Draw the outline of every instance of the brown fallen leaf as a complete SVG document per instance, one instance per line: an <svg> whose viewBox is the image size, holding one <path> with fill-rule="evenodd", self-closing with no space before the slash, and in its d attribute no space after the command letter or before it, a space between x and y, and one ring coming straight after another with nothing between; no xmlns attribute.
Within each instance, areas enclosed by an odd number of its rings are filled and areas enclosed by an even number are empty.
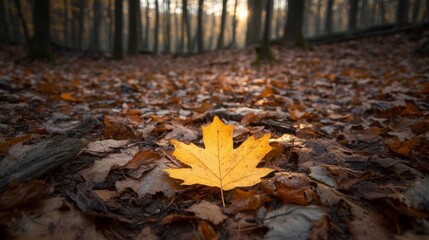
<svg viewBox="0 0 429 240"><path fill-rule="evenodd" d="M215 204L203 200L203 201L190 207L190 208L186 209L186 211L191 212L193 212L197 218L199 218L203 220L207 220L211 222L216 225L220 224L222 222L227 218L222 212L221 208Z"/></svg>
<svg viewBox="0 0 429 240"><path fill-rule="evenodd" d="M273 196L279 197L286 203L293 203L301 205L306 205L319 202L319 197L315 191L311 188L309 178L303 174L297 173L279 172L281 173L276 173L274 177L270 179L266 179L262 180L262 189L267 193Z"/></svg>
<svg viewBox="0 0 429 240"><path fill-rule="evenodd" d="M71 95L73 94L69 92L64 92L66 93L61 93L60 96L61 99L66 101L75 102L82 102L85 101L81 98L77 98Z"/></svg>
<svg viewBox="0 0 429 240"><path fill-rule="evenodd" d="M105 139L106 139L110 138L118 140L126 140L138 138L133 128L132 127L133 125L129 119L125 117L111 116L107 116L105 117L104 118L104 123L106 127L103 137Z"/></svg>
<svg viewBox="0 0 429 240"><path fill-rule="evenodd" d="M331 175L335 177L337 184L338 188L348 188L357 183L361 181L363 181L371 177L372 173L369 171L358 171L343 167L331 165L323 165L323 166L329 173Z"/></svg>
<svg viewBox="0 0 429 240"><path fill-rule="evenodd" d="M40 180L35 180L25 183L12 183L0 196L0 210L5 210L13 208L16 208L28 205L37 203L39 201L44 199L48 196L49 192L49 188L44 181Z"/></svg>
<svg viewBox="0 0 429 240"><path fill-rule="evenodd" d="M390 138L386 141L389 148L389 149L398 154L405 156L409 156L410 150L414 147L418 145L418 140L415 139L402 141L397 137L392 137L394 138Z"/></svg>
<svg viewBox="0 0 429 240"><path fill-rule="evenodd" d="M204 240L214 240L218 239L218 236L212 227L205 221L199 221L198 228L199 232Z"/></svg>
<svg viewBox="0 0 429 240"><path fill-rule="evenodd" d="M261 204L261 196L257 194L255 190L244 191L239 189L235 189L232 193L232 205L231 207L234 211L239 212L237 211L253 210L258 209Z"/></svg>
<svg viewBox="0 0 429 240"><path fill-rule="evenodd" d="M31 138L32 135L30 134L24 134L10 139L5 142L1 143L0 146L0 153L3 153L8 151L10 147L19 143L22 143L26 141Z"/></svg>

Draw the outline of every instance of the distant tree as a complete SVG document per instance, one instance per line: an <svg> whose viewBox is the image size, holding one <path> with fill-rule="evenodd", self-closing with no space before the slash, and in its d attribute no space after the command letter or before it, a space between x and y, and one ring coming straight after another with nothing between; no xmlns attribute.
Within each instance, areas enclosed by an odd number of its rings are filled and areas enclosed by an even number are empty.
<svg viewBox="0 0 429 240"><path fill-rule="evenodd" d="M400 26L408 23L409 19L408 17L409 1L407 0L399 0L397 5L396 16L396 25Z"/></svg>
<svg viewBox="0 0 429 240"><path fill-rule="evenodd" d="M262 23L261 19L263 10L263 1L259 0L248 0L248 19L247 23L246 42L246 46L249 46L255 44L260 43L261 39L261 27Z"/></svg>
<svg viewBox="0 0 429 240"><path fill-rule="evenodd" d="M369 17L369 12L368 0L362 0L362 2L360 10L360 27L364 29L367 28L368 28L370 20Z"/></svg>
<svg viewBox="0 0 429 240"><path fill-rule="evenodd" d="M93 5L93 9L94 17L92 35L92 50L95 52L100 52L101 50L101 44L100 39L101 31L102 16L103 8L103 4L101 0L94 0Z"/></svg>
<svg viewBox="0 0 429 240"><path fill-rule="evenodd" d="M24 16L22 10L20 0L14 0L16 10L18 14L21 24L21 26L23 30L25 43L28 43L29 41L29 36L27 24Z"/></svg>
<svg viewBox="0 0 429 240"><path fill-rule="evenodd" d="M217 49L222 49L224 46L224 40L225 26L226 22L227 6L227 0L222 0L222 10L221 19L220 32L217 44Z"/></svg>
<svg viewBox="0 0 429 240"><path fill-rule="evenodd" d="M330 34L332 33L333 17L333 8L334 0L328 0L327 3L326 11L325 28L325 34Z"/></svg>
<svg viewBox="0 0 429 240"><path fill-rule="evenodd" d="M0 50L7 41L8 37L8 26L6 20L5 2L4 1L6 0L0 0Z"/></svg>
<svg viewBox="0 0 429 240"><path fill-rule="evenodd" d="M109 49L111 52L114 48L114 22L115 24L114 17L114 4L115 4L113 0L109 0L108 3L108 16L110 23L108 27L108 33L109 45Z"/></svg>
<svg viewBox="0 0 429 240"><path fill-rule="evenodd" d="M149 51L149 43L150 25L150 15L149 0L147 0L146 3L145 20L145 27L144 44L144 48L142 48L146 51Z"/></svg>
<svg viewBox="0 0 429 240"><path fill-rule="evenodd" d="M29 46L30 48L28 57L32 60L37 59L46 59L53 60L53 54L51 50L50 41L50 23L49 8L50 10L49 0L36 0L35 3L33 14L34 34Z"/></svg>
<svg viewBox="0 0 429 240"><path fill-rule="evenodd" d="M283 38L282 40L288 45L304 48L306 46L303 34L304 10L305 0L288 0L287 16L284 32Z"/></svg>
<svg viewBox="0 0 429 240"><path fill-rule="evenodd" d="M236 41L237 29L237 10L238 0L235 0L234 5L233 15L232 26L232 47L235 47L236 45L237 39Z"/></svg>
<svg viewBox="0 0 429 240"><path fill-rule="evenodd" d="M263 36L262 41L261 47L257 49L257 60L256 62L258 63L262 61L272 61L274 58L271 51L270 44L271 29L271 25L273 6L273 0L265 0L266 4L265 11L265 23Z"/></svg>
<svg viewBox="0 0 429 240"><path fill-rule="evenodd" d="M184 42L185 32L184 28L186 28L186 33L187 47L187 51L189 52L193 51L192 50L191 33L189 17L188 10L188 0L182 0L182 40L181 42L183 46Z"/></svg>
<svg viewBox="0 0 429 240"><path fill-rule="evenodd" d="M159 26L159 4L158 0L155 0L155 20L154 37L154 53L157 54L158 50L158 44Z"/></svg>
<svg viewBox="0 0 429 240"><path fill-rule="evenodd" d="M381 0L377 3L379 3L379 10L380 20L380 24L383 25L386 23L386 15L385 4L384 0Z"/></svg>
<svg viewBox="0 0 429 240"><path fill-rule="evenodd" d="M199 53L204 52L204 43L203 26L204 8L204 0L198 0L198 4L197 29L197 50Z"/></svg>
<svg viewBox="0 0 429 240"><path fill-rule="evenodd" d="M426 7L423 19L424 22L429 22L429 0L426 0Z"/></svg>
<svg viewBox="0 0 429 240"><path fill-rule="evenodd" d="M349 14L348 25L349 31L355 31L357 26L357 12L358 8L359 0L349 0Z"/></svg>
<svg viewBox="0 0 429 240"><path fill-rule="evenodd" d="M322 4L322 0L317 0L317 7L316 20L316 24L315 28L316 27L315 31L316 35L320 35L321 31L321 23L320 25L321 19L321 12Z"/></svg>
<svg viewBox="0 0 429 240"><path fill-rule="evenodd" d="M64 13L63 24L63 43L65 46L69 46L70 44L70 34L69 36L70 30L70 21L69 4L70 6L69 0L63 0Z"/></svg>
<svg viewBox="0 0 429 240"><path fill-rule="evenodd" d="M165 39L164 43L165 48L165 52L168 53L171 51L171 13L170 4L170 0L165 0L166 11L165 12Z"/></svg>
<svg viewBox="0 0 429 240"><path fill-rule="evenodd" d="M136 55L138 52L138 12L140 8L140 0L129 0L128 7L128 12L129 16L128 18L129 22L128 26L129 28L128 35L128 54L131 55Z"/></svg>
<svg viewBox="0 0 429 240"><path fill-rule="evenodd" d="M78 47L79 49L83 49L84 47L85 23L85 17L86 5L86 1L84 0L80 0L79 5L79 16L78 14L79 29L77 35L78 33Z"/></svg>
<svg viewBox="0 0 429 240"><path fill-rule="evenodd" d="M415 0L414 3L412 13L412 23L414 24L418 22L419 8L420 10L421 5L421 1L419 0Z"/></svg>
<svg viewBox="0 0 429 240"><path fill-rule="evenodd" d="M113 55L115 59L121 59L124 57L123 50L123 4L122 0L115 0L115 20L114 41L114 48Z"/></svg>

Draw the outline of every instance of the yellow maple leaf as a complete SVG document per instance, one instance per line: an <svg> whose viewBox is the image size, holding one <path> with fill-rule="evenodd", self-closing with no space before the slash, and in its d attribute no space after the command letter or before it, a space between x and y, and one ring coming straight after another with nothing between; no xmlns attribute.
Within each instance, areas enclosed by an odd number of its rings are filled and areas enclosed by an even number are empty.
<svg viewBox="0 0 429 240"><path fill-rule="evenodd" d="M262 177L273 171L273 169L265 168L255 168L261 159L272 149L268 142L271 134L267 134L256 140L253 135L249 138L236 149L233 148L233 126L226 125L215 115L213 122L207 126L202 126L203 138L205 149L201 148L193 144L186 144L173 139L171 142L175 148L173 155L179 160L191 168L186 168L174 169L170 168L165 170L172 178L180 179L184 181L182 184L186 185L199 184L221 188L222 201L224 205L223 191L230 190L236 187L243 187L252 186L260 182Z"/></svg>

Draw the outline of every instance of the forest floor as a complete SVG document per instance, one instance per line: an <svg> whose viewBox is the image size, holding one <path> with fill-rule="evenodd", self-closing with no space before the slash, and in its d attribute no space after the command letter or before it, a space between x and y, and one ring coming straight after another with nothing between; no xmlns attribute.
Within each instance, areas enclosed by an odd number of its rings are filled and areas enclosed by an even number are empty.
<svg viewBox="0 0 429 240"><path fill-rule="evenodd" d="M36 62L16 64L12 61L25 51L13 45L0 53L0 160L0 238L39 239L243 239L392 239L427 239L429 234L429 58L417 57L413 52L419 42L408 40L406 33L317 46L310 51L274 47L275 62L256 67L251 64L255 57L253 50L226 50L189 57L149 56L128 57L122 61L67 54L58 55L56 63ZM211 122L216 114L227 124L234 125L234 145L238 145L253 134L258 137L271 132L270 144L274 149L264 157L258 166L276 169L255 186L225 191L226 208L222 204L219 188L198 185L180 186L181 181L167 176L164 168L184 166L172 155L174 148L171 139L203 146L201 127Z"/></svg>

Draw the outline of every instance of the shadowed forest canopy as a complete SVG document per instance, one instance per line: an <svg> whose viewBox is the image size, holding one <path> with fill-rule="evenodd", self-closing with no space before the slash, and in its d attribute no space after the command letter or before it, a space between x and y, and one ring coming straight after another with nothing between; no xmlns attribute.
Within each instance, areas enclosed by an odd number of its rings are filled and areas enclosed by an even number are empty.
<svg viewBox="0 0 429 240"><path fill-rule="evenodd" d="M210 240L221 239L257 240L300 239L380 240L429 239L429 0L0 0L0 239L186 239Z"/></svg>
<svg viewBox="0 0 429 240"><path fill-rule="evenodd" d="M134 0L127 1L105 0L93 0L89 1L79 0L50 1L49 14L39 18L33 18L34 13L41 10L36 7L39 1L31 0L0 0L0 11L1 42L26 43L36 35L37 21L32 20L49 17L50 41L57 46L78 51L116 53L115 57L120 57L120 48L132 55L137 52L157 53L194 53L223 48L240 47L251 44L261 44L265 24L268 20L270 27L269 40L286 40L298 42L305 39L293 39L297 33L306 39L384 26L418 24L428 18L428 1L420 0L272 0L270 19L266 19L265 1L245 0ZM289 30L285 29L289 22Z"/></svg>

